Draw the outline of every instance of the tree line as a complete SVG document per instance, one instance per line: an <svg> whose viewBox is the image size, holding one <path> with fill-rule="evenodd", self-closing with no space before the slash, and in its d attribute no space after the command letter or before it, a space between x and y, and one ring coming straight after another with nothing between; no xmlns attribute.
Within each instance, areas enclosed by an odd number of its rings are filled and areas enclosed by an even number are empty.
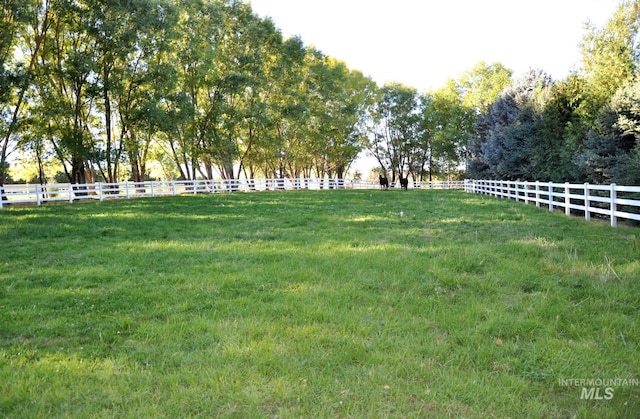
<svg viewBox="0 0 640 419"><path fill-rule="evenodd" d="M499 63L479 63L460 78L425 94L403 84L389 83L381 87L356 70L293 37L285 39L272 20L255 15L249 4L236 0L5 0L0 18L0 186L10 180L10 162L18 160L33 169L28 181L44 183L56 176L56 181L80 183L147 180L151 163L161 168L164 179L283 177L344 177L359 153L366 149L390 177L410 176L417 180L462 176L510 179L616 181L637 182L640 178L638 146L638 83L634 84L638 61L638 1L623 1L605 28L587 27L582 47L583 67L562 81L553 81L542 70L531 71L519 80L512 80L512 72Z"/></svg>
<svg viewBox="0 0 640 419"><path fill-rule="evenodd" d="M474 178L489 178L503 180L533 180L563 182L615 183L634 185L640 184L640 79L638 75L640 48L638 33L640 26L640 1L623 1L604 27L600 28L588 24L581 45L582 67L561 81L554 81L541 70L532 70L503 90L492 104L478 115L469 138L467 176Z"/></svg>
<svg viewBox="0 0 640 419"><path fill-rule="evenodd" d="M248 4L233 0L9 0L4 2L0 25L1 131L0 181L6 180L10 154L17 151L38 168L37 181L46 182L48 164L55 160L70 183L90 183L96 178L112 183L127 177L137 182L147 178L149 161L160 162L167 176L185 179L222 177L228 179L261 173L270 176L342 176L361 148L363 138L357 127L376 85L369 79L294 37L285 40L272 21L255 15Z"/></svg>

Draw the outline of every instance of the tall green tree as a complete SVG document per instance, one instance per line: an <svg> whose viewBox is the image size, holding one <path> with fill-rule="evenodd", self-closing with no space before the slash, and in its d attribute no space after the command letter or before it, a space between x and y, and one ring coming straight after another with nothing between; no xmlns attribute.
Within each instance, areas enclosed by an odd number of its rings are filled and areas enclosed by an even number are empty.
<svg viewBox="0 0 640 419"><path fill-rule="evenodd" d="M371 81L359 72L349 70L344 62L338 61L331 58L326 58L313 68L313 108L310 122L313 128L314 146L316 161L316 171L318 176L328 175L330 177L344 178L349 167L363 148L365 138L360 129L359 122L369 101L369 94L371 87Z"/></svg>
<svg viewBox="0 0 640 419"><path fill-rule="evenodd" d="M370 152L377 160L384 172L391 172L393 182L408 169L411 158L411 145L418 136L421 128L421 120L419 110L419 96L415 88L411 88L397 83L390 83L381 88L379 98L373 111L373 127L372 138L369 148Z"/></svg>
<svg viewBox="0 0 640 419"><path fill-rule="evenodd" d="M531 158L533 146L536 140L539 123L539 108L537 104L537 98L548 88L551 83L550 77L540 70L530 70L501 93L499 97L476 125L479 145L474 154L474 162L469 168L479 170L474 173L470 171L472 175L479 176L487 175L492 178L501 179L508 179L531 180Z"/></svg>
<svg viewBox="0 0 640 419"><path fill-rule="evenodd" d="M274 101L284 77L283 60L284 49L282 36L270 19L263 19L256 16L247 5L237 2L232 4L230 16L235 16L229 28L231 42L226 42L220 46L220 61L218 65L225 77L223 81L223 91L225 98L223 105L222 122L214 134L222 141L217 144L216 153L212 156L217 163L219 169L227 177L239 177L254 146L268 135L267 130L273 121L268 118L272 115L271 108L275 106ZM295 51L295 45L287 45ZM289 55L288 59L296 59Z"/></svg>
<svg viewBox="0 0 640 419"><path fill-rule="evenodd" d="M312 53L312 49L306 49L300 38L292 37L283 42L280 52L276 58L276 65L272 66L268 77L269 83L269 88L264 98L269 104L264 120L263 129L260 135L256 137L257 141L250 142L246 150L252 154L250 159L252 168L251 173L256 173L257 167L266 177L290 177L297 178L310 176L310 169L312 165L312 158L305 146L308 138L309 127L307 118L309 114L308 92L305 85L308 74L308 69L306 65L307 55Z"/></svg>
<svg viewBox="0 0 640 419"><path fill-rule="evenodd" d="M486 112L497 99L501 92L512 83L512 71L499 62L488 64L484 61L480 61L470 70L462 74L457 83L462 100L462 105L469 109L473 109L478 115Z"/></svg>
<svg viewBox="0 0 640 419"><path fill-rule="evenodd" d="M640 80L623 85L614 95L609 104L602 109L597 119L595 129L590 131L585 141L583 151L576 156L576 162L585 172L587 181L595 183L618 183L635 185L640 183Z"/></svg>
<svg viewBox="0 0 640 419"><path fill-rule="evenodd" d="M7 0L2 2L2 8L0 16L0 193L6 180L8 165L8 158L18 142L16 138L18 132L20 119L24 108L26 94L32 86L32 75L40 49L52 22L50 1L26 0Z"/></svg>
<svg viewBox="0 0 640 419"><path fill-rule="evenodd" d="M476 106L469 107L464 104L464 92L456 81L450 78L445 85L431 94L431 99L423 108L425 123L429 124L427 132L431 133L431 142L429 146L429 180L433 179L434 174L445 173L449 174L462 164L465 163L467 144L472 131L473 125L477 117Z"/></svg>
<svg viewBox="0 0 640 419"><path fill-rule="evenodd" d="M113 99L117 108L117 141L123 149L130 168L132 180L138 182L145 180L147 173L147 165L152 144L168 132L174 132L171 127L179 123L178 115L168 113L167 104L177 97L177 70L174 63L175 51L175 42L179 35L177 31L178 10L170 1L160 0L140 0L145 13L134 15L139 23L133 48L127 54L127 61L121 64L119 82L113 92Z"/></svg>
<svg viewBox="0 0 640 419"><path fill-rule="evenodd" d="M65 174L71 183L89 183L94 181L93 162L95 158L95 136L100 127L96 103L100 95L96 74L97 51L95 37L91 34L92 20L86 4L75 2L60 2L53 5L51 29L38 55L39 64L35 73L36 101L33 112L40 122L50 145L63 166Z"/></svg>
<svg viewBox="0 0 640 419"><path fill-rule="evenodd" d="M581 44L582 58L582 69L586 81L585 90L586 95L580 110L585 124L591 128L601 110L609 101L620 87L630 81L637 70L640 57L638 33L640 29L640 0L623 0L610 20L601 29L589 23L586 27L586 33Z"/></svg>
<svg viewBox="0 0 640 419"><path fill-rule="evenodd" d="M580 169L574 164L574 155L581 147L588 130L583 121L581 111L583 102L585 98L585 79L577 74L572 74L564 80L554 82L546 92L542 92L541 98L540 120L536 140L531 146L531 153L530 160L532 175L532 179L544 181L564 182L566 181L573 182L585 180Z"/></svg>
<svg viewBox="0 0 640 419"><path fill-rule="evenodd" d="M226 9L223 1L178 0L178 6L181 12L178 27L182 36L175 41L175 63L177 70L177 84L175 93L168 95L164 104L166 114L173 118L173 123L164 125L167 146L183 179L195 179L202 162L202 156L214 150L215 132L215 125L219 123L223 99L220 82L222 76L216 64L216 55L219 44L223 41ZM213 163L205 158L205 171L211 173Z"/></svg>
<svg viewBox="0 0 640 419"><path fill-rule="evenodd" d="M135 163L131 167L134 180L142 180L144 176L144 164L140 159L138 143L135 139L141 137L136 131L136 120L140 116L139 107L145 95L143 91L153 88L146 75L154 70L157 60L163 57L171 33L166 29L175 22L173 7L165 0L124 0L116 2L107 2L92 0L84 0L87 29L95 53L95 85L100 91L100 97L96 105L102 117L100 132L93 143L93 163L106 181L115 182L120 179L121 165L127 152Z"/></svg>

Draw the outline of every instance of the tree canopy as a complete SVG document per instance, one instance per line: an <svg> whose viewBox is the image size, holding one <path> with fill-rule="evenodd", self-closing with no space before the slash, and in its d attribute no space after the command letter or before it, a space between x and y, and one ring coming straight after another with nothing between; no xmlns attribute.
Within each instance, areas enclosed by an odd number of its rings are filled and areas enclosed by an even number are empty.
<svg viewBox="0 0 640 419"><path fill-rule="evenodd" d="M640 56L639 34L640 26L640 1L622 1L609 21L601 29L587 23L581 49L583 66L563 80L553 81L541 72L531 72L502 92L497 100L476 121L467 170L467 176L477 178L514 179L565 182L613 182L629 184L640 184L640 143L637 128L639 121L638 72Z"/></svg>
<svg viewBox="0 0 640 419"><path fill-rule="evenodd" d="M271 177L345 177L360 152L366 150L393 179L410 176L415 180L465 176L506 179L640 183L639 102L638 84L640 1L623 0L602 29L587 23L581 49L583 66L563 80L553 80L542 70L532 70L514 79L512 71L499 63L479 62L463 75L428 93L394 82L379 87L371 79L295 37L285 39L273 20L257 16L246 2L235 0L126 0L106 3L94 0L4 0L0 17L0 186L10 180L9 173L24 181L44 183L53 180L74 183L148 179L152 177L191 179ZM10 171L10 163L19 162L31 170Z"/></svg>

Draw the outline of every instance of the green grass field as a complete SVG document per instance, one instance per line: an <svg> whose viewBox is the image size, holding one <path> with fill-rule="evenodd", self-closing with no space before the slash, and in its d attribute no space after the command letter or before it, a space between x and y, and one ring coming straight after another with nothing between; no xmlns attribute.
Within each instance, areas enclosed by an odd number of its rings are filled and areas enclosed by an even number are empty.
<svg viewBox="0 0 640 419"><path fill-rule="evenodd" d="M340 190L222 194L80 203L0 210L0 417L443 417L640 417L640 364L640 229L627 227L611 229L606 223L588 222L514 202L453 191L350 191ZM621 380L608 393L606 382L585 398L582 387L569 379Z"/></svg>

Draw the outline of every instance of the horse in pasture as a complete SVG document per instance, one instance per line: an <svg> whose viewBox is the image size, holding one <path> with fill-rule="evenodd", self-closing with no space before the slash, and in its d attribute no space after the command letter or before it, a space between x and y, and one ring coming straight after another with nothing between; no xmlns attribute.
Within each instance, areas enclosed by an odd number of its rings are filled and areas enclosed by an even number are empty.
<svg viewBox="0 0 640 419"><path fill-rule="evenodd" d="M386 176L384 177L381 175L379 175L379 179L380 187L383 189L388 189L389 185L388 179Z"/></svg>
<svg viewBox="0 0 640 419"><path fill-rule="evenodd" d="M402 175L400 175L399 180L401 187L401 189L408 190L408 178L403 178Z"/></svg>

